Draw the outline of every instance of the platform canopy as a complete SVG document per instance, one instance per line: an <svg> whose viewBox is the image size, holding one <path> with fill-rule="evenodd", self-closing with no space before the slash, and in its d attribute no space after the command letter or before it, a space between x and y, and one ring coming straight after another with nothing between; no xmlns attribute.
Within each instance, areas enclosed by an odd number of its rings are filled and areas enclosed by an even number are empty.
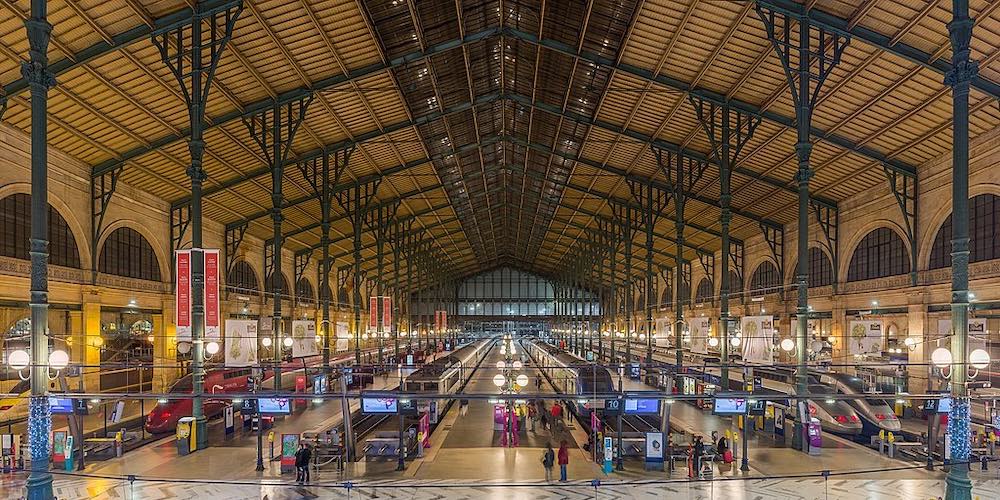
<svg viewBox="0 0 1000 500"><path fill-rule="evenodd" d="M813 116L813 206L830 208L872 185L888 186L887 175L917 176L921 164L950 153L951 102L943 74L950 70L949 3L911 0L841 0L733 2L686 0L245 0L231 43L223 53L207 108L205 217L226 225L249 221L248 234L270 239L271 180L267 160L248 133L243 119L278 102L314 96L291 150L283 179L285 246L300 253L320 244L320 206L295 163L340 149L355 147L341 185L382 177L376 203L401 201L398 217L416 217L416 228L430 235L456 277L507 264L547 275L558 275L571 265L581 244L615 216L615 207L638 205L631 188L647 182L667 191L675 188L657 161L655 151L669 152L708 166L687 194L684 260L719 250L720 190L718 162L689 96L728 104L762 121L737 163L732 183L733 237L741 241L796 220L795 114L786 76L757 8L808 17L815 27L852 38L819 97ZM54 28L49 56L59 84L50 93L49 143L92 167L94 178L120 170L120 180L181 206L189 202L188 110L178 86L149 35L189 16L195 0L51 0L48 14ZM972 14L976 21L971 57L981 63L971 96L970 130L973 138L1000 125L1000 47L1000 1L973 1ZM0 1L0 79L10 103L3 123L29 132L29 96L19 68L29 53L24 29L27 1ZM668 202L655 224L655 264L674 267L675 206ZM331 253L341 261L351 260L352 230L349 220L337 214L333 221ZM364 267L374 268L375 233L364 228ZM646 256L644 229L636 222L634 253L638 261ZM205 3L224 7L230 0Z"/></svg>

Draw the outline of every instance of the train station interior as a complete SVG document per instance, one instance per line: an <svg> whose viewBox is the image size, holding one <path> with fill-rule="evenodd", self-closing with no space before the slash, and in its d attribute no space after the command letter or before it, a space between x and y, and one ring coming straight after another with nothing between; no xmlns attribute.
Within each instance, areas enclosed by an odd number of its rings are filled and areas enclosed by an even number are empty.
<svg viewBox="0 0 1000 500"><path fill-rule="evenodd" d="M418 498L955 499L1000 498L1000 293L1000 1L983 0L0 0L0 496L7 498Z"/></svg>

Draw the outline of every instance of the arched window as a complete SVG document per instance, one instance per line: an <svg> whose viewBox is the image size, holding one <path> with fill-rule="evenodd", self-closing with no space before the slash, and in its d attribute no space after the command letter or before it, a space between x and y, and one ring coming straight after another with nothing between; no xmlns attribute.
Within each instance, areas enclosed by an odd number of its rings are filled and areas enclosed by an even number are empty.
<svg viewBox="0 0 1000 500"><path fill-rule="evenodd" d="M769 261L765 261L758 266L752 275L750 283L750 292L751 296L759 296L772 293L777 293L781 285L781 279L778 270L774 264Z"/></svg>
<svg viewBox="0 0 1000 500"><path fill-rule="evenodd" d="M702 278L699 283L696 292L695 302L698 303L710 302L712 300L714 293L712 281L707 278Z"/></svg>
<svg viewBox="0 0 1000 500"><path fill-rule="evenodd" d="M161 281L159 265L154 250L147 240L137 231L129 227L121 227L112 232L105 241L100 254L99 265L99 272L120 276L153 281Z"/></svg>
<svg viewBox="0 0 1000 500"><path fill-rule="evenodd" d="M300 278L296 284L296 301L301 302L308 303L313 301L314 297L313 288L310 282L304 278Z"/></svg>
<svg viewBox="0 0 1000 500"><path fill-rule="evenodd" d="M691 303L692 294L691 293L691 283L684 280L682 280L681 285L678 290L680 304L685 305Z"/></svg>
<svg viewBox="0 0 1000 500"><path fill-rule="evenodd" d="M660 301L660 308L669 308L673 306L673 291L671 283L666 283L663 288Z"/></svg>
<svg viewBox="0 0 1000 500"><path fill-rule="evenodd" d="M255 272L248 262L241 260L235 263L226 278L227 288L237 293L254 294L259 294L259 287L258 278Z"/></svg>
<svg viewBox="0 0 1000 500"><path fill-rule="evenodd" d="M337 302L344 305L349 304L350 301L348 295L348 290L345 286L338 289L337 298Z"/></svg>
<svg viewBox="0 0 1000 500"><path fill-rule="evenodd" d="M0 200L0 256L29 260L31 225L31 199L29 194L17 193ZM81 268L79 253L74 236L64 218L50 204L48 212L49 221L48 236L49 264L75 268Z"/></svg>
<svg viewBox="0 0 1000 500"><path fill-rule="evenodd" d="M265 285L265 294L273 294L277 290L280 295L287 295L289 291L285 277L282 272L273 272L268 278ZM278 282L274 282L276 278Z"/></svg>
<svg viewBox="0 0 1000 500"><path fill-rule="evenodd" d="M853 254L848 271L847 281L858 281L910 273L910 264L908 255L903 241L896 232L887 227L882 227L872 231L865 236L858 245Z"/></svg>
<svg viewBox="0 0 1000 500"><path fill-rule="evenodd" d="M992 194L981 194L970 199L969 208L970 262L976 262L1000 258L1000 197ZM935 269L951 267L952 214L948 216L935 236L930 256L929 269Z"/></svg>
<svg viewBox="0 0 1000 500"><path fill-rule="evenodd" d="M833 282L833 270L831 261L821 249L816 247L810 247L808 253L808 283L809 287L819 287L831 285Z"/></svg>
<svg viewBox="0 0 1000 500"><path fill-rule="evenodd" d="M741 278L738 273L734 270L731 269L728 271L729 275L729 297L738 297L742 295L743 291L743 283Z"/></svg>

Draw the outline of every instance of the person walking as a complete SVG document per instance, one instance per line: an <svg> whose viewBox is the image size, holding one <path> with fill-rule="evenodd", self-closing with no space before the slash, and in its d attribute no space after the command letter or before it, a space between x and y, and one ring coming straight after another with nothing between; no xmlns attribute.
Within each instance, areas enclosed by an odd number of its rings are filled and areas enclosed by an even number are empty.
<svg viewBox="0 0 1000 500"><path fill-rule="evenodd" d="M530 402L527 406L527 411L530 429L531 433L535 431L535 424L538 417L538 414L536 406L534 402Z"/></svg>
<svg viewBox="0 0 1000 500"><path fill-rule="evenodd" d="M303 467L304 463L305 449L305 443L300 443L298 448L295 453L296 482L302 484L305 480L305 467Z"/></svg>
<svg viewBox="0 0 1000 500"><path fill-rule="evenodd" d="M558 461L560 468L560 482L567 482L567 467L569 462L568 449L568 444L566 440L562 440L558 452Z"/></svg>
<svg viewBox="0 0 1000 500"><path fill-rule="evenodd" d="M469 399L461 399L460 402L460 416L464 416L467 415L469 403Z"/></svg>
<svg viewBox="0 0 1000 500"><path fill-rule="evenodd" d="M551 445L551 442L546 444L546 450L543 452L542 463L545 473L545 478L546 482L552 482L552 470L556 461L555 453Z"/></svg>
<svg viewBox="0 0 1000 500"><path fill-rule="evenodd" d="M703 437L699 434L695 439L693 447L694 449L694 454L693 459L695 470L695 477L701 478L702 457L704 453L705 449L705 445L703 441Z"/></svg>
<svg viewBox="0 0 1000 500"><path fill-rule="evenodd" d="M562 427L562 408L559 402L554 402L551 408L552 424L554 428L558 429Z"/></svg>

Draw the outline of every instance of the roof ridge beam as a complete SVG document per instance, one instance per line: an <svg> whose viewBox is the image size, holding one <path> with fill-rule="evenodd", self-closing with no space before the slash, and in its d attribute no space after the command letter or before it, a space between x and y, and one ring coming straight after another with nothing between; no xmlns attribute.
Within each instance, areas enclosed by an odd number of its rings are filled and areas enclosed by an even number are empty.
<svg viewBox="0 0 1000 500"><path fill-rule="evenodd" d="M409 53L392 59L387 63L376 63L342 74L317 81L310 88L302 87L281 93L274 99L269 98L246 105L243 111L236 110L213 118L211 124L206 124L205 131L235 122L278 104L284 104L382 72L406 65L415 61L499 35L500 28L491 28L468 34L462 38L442 42L429 47L425 50ZM105 173L123 167L126 162L187 138L190 134L190 129L182 129L178 134L165 136L150 142L148 146L139 147L123 153L119 157L105 161L93 166L91 175L95 178ZM413 121L384 127L384 131L376 131L357 136L355 141L343 141L344 147L387 134L405 128L419 124L418 119Z"/></svg>
<svg viewBox="0 0 1000 500"><path fill-rule="evenodd" d="M574 48L553 39L540 39L534 35L508 27L504 29L504 35L559 52L572 57L616 70L678 91L695 95L704 100L720 104L727 104L745 113L760 117L769 122L790 128L795 128L795 120L772 111L763 110L758 106L740 100L728 98L721 94L702 88L692 88L690 84L665 75L655 75L649 70L624 63L616 63L613 59L586 51L578 51ZM871 148L858 145L844 137L830 133L812 126L810 135L869 159L886 165L904 175L915 177L917 169L913 165L891 158Z"/></svg>
<svg viewBox="0 0 1000 500"><path fill-rule="evenodd" d="M756 3L797 18L807 17L812 25L823 29L859 40L871 46L936 72L943 76L952 70L952 65L944 58L937 58L910 45L900 42L892 43L892 38L874 30L857 25L851 26L850 21L814 7L806 10L803 5L789 0L754 0ZM971 86L996 100L1000 100L1000 84L980 75L973 77Z"/></svg>

